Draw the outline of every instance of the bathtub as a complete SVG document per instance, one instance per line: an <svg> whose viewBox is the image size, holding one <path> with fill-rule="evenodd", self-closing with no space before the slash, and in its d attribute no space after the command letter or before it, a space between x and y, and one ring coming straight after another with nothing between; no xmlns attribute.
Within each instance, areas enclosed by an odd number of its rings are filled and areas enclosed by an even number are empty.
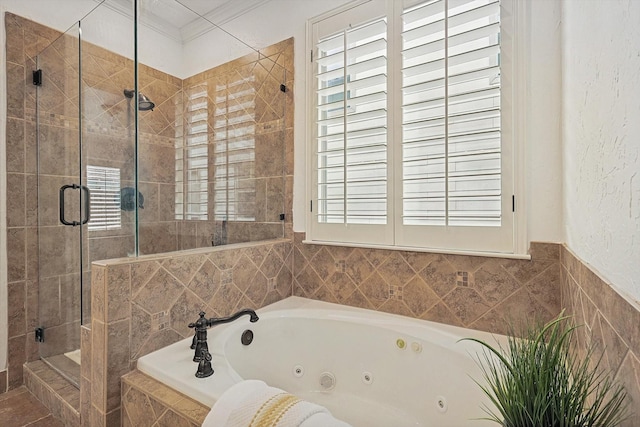
<svg viewBox="0 0 640 427"><path fill-rule="evenodd" d="M215 372L211 377L199 379L194 376L198 365L192 361L191 337L140 358L136 364L139 370L209 407L230 386L243 379L257 379L328 408L334 416L350 423L355 427L377 427L434 426L441 427L488 426L496 424L480 419L486 416L481 405L491 405L474 380L481 380L482 376L476 361L480 347L472 342L458 340L464 337L476 337L494 342L504 339L486 333L378 312L295 297L291 297L258 310L260 321L251 324L246 316L229 324L216 326L208 331L208 343ZM241 344L241 336L246 329L253 331L253 341L248 345Z"/></svg>

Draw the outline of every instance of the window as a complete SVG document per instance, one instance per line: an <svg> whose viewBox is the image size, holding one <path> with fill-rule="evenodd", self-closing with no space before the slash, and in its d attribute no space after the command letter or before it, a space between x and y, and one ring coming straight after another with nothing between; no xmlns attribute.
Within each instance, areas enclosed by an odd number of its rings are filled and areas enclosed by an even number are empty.
<svg viewBox="0 0 640 427"><path fill-rule="evenodd" d="M508 98L513 80L511 47L513 38L510 20L501 20L501 11L508 10L510 1L488 0L388 0L386 11L380 7L386 2L364 2L313 22L311 26L312 59L311 66L313 126L311 223L310 239L319 241L471 251L513 252L512 171L512 103Z"/></svg>
<svg viewBox="0 0 640 427"><path fill-rule="evenodd" d="M87 186L90 191L90 209L91 215L88 224L89 231L120 229L121 225L120 186L120 169L114 168L87 165Z"/></svg>

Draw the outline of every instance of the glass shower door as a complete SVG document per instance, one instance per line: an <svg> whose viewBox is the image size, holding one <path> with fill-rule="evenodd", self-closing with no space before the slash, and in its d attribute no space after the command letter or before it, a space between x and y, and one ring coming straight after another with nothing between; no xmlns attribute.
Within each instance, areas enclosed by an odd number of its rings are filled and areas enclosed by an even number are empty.
<svg viewBox="0 0 640 427"><path fill-rule="evenodd" d="M43 333L39 349L41 358L77 386L79 379L80 349L80 324L90 324L91 266L92 261L133 256L136 252L135 227L136 221L135 202L131 203L130 196L135 193L135 122L136 106L129 95L135 87L133 53L133 28L131 35L131 51L117 54L94 43L104 37L104 25L96 8L37 56L37 67L41 72L42 83L37 90L38 149L39 287L39 324Z"/></svg>
<svg viewBox="0 0 640 427"><path fill-rule="evenodd" d="M41 358L77 385L79 378L80 327L83 305L88 304L82 297L82 261L83 251L81 225L87 222L89 213L86 202L88 190L81 180L80 88L80 26L78 22L37 56L37 74L33 77L40 80L37 90L38 182L38 245L39 279L38 289L39 327L36 333L40 340L39 349Z"/></svg>

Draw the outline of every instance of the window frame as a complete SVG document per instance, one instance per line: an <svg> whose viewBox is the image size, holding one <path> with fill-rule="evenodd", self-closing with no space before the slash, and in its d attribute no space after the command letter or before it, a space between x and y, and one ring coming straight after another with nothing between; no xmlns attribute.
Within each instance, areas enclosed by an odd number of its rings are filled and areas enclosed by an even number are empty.
<svg viewBox="0 0 640 427"><path fill-rule="evenodd" d="M471 231L468 227L439 227L446 231L438 244L422 244L425 235L429 236L429 226L412 226L423 228L426 232L414 234L405 232L404 241L398 241L402 237L402 198L395 195L402 184L394 181L402 178L402 168L399 163L388 168L388 225L378 226L375 232L368 226L360 227L356 224L323 224L319 227L314 217L317 213L313 204L317 200L316 105L316 86L315 65L312 58L306 60L307 118L307 157L306 191L307 207L306 214L307 234L305 242L312 243L420 251L520 258L528 258L526 244L526 199L524 195L524 138L527 133L526 124L526 109L527 71L526 67L529 19L527 2L520 0L501 0L501 25L507 25L511 30L512 39L508 50L502 51L511 59L511 77L510 93L502 94L503 109L508 109L512 117L506 130L510 143L500 149L508 158L502 162L502 179L507 180L513 197L503 193L502 216L510 216L509 236L497 245L490 245L491 238ZM394 125L393 120L401 121L401 114L397 114L402 104L402 81L400 72L402 68L402 38L393 36L402 32L402 9L421 4L424 0L385 0L385 12L388 18L388 40L387 51L389 72L388 127L388 165L402 157L402 124ZM317 34L315 29L319 23L340 16L348 17L349 12L369 3L380 5L379 1L361 0L349 3L312 19L307 22L307 54L312 56L316 46ZM452 235L458 239L474 243L462 248L458 246L448 246L447 239ZM350 238L335 241L335 236L345 236L347 231L352 234ZM512 202L515 207L511 213Z"/></svg>

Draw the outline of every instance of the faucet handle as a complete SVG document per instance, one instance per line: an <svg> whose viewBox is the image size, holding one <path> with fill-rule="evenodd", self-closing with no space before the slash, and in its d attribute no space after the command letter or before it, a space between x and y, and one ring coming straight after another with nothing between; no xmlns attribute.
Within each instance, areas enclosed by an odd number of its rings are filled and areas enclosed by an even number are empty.
<svg viewBox="0 0 640 427"><path fill-rule="evenodd" d="M195 322L189 323L188 326L190 328L194 328L197 330L202 327L206 327L207 321L205 317L206 312L202 311L199 313L199 319Z"/></svg>
<svg viewBox="0 0 640 427"><path fill-rule="evenodd" d="M201 311L199 314L199 319L195 322L187 324L189 328L195 329L194 334L190 348L196 350L198 341L202 338L198 336L199 332L204 332L206 334L207 320L205 317L205 312ZM206 336L205 334L205 340Z"/></svg>

